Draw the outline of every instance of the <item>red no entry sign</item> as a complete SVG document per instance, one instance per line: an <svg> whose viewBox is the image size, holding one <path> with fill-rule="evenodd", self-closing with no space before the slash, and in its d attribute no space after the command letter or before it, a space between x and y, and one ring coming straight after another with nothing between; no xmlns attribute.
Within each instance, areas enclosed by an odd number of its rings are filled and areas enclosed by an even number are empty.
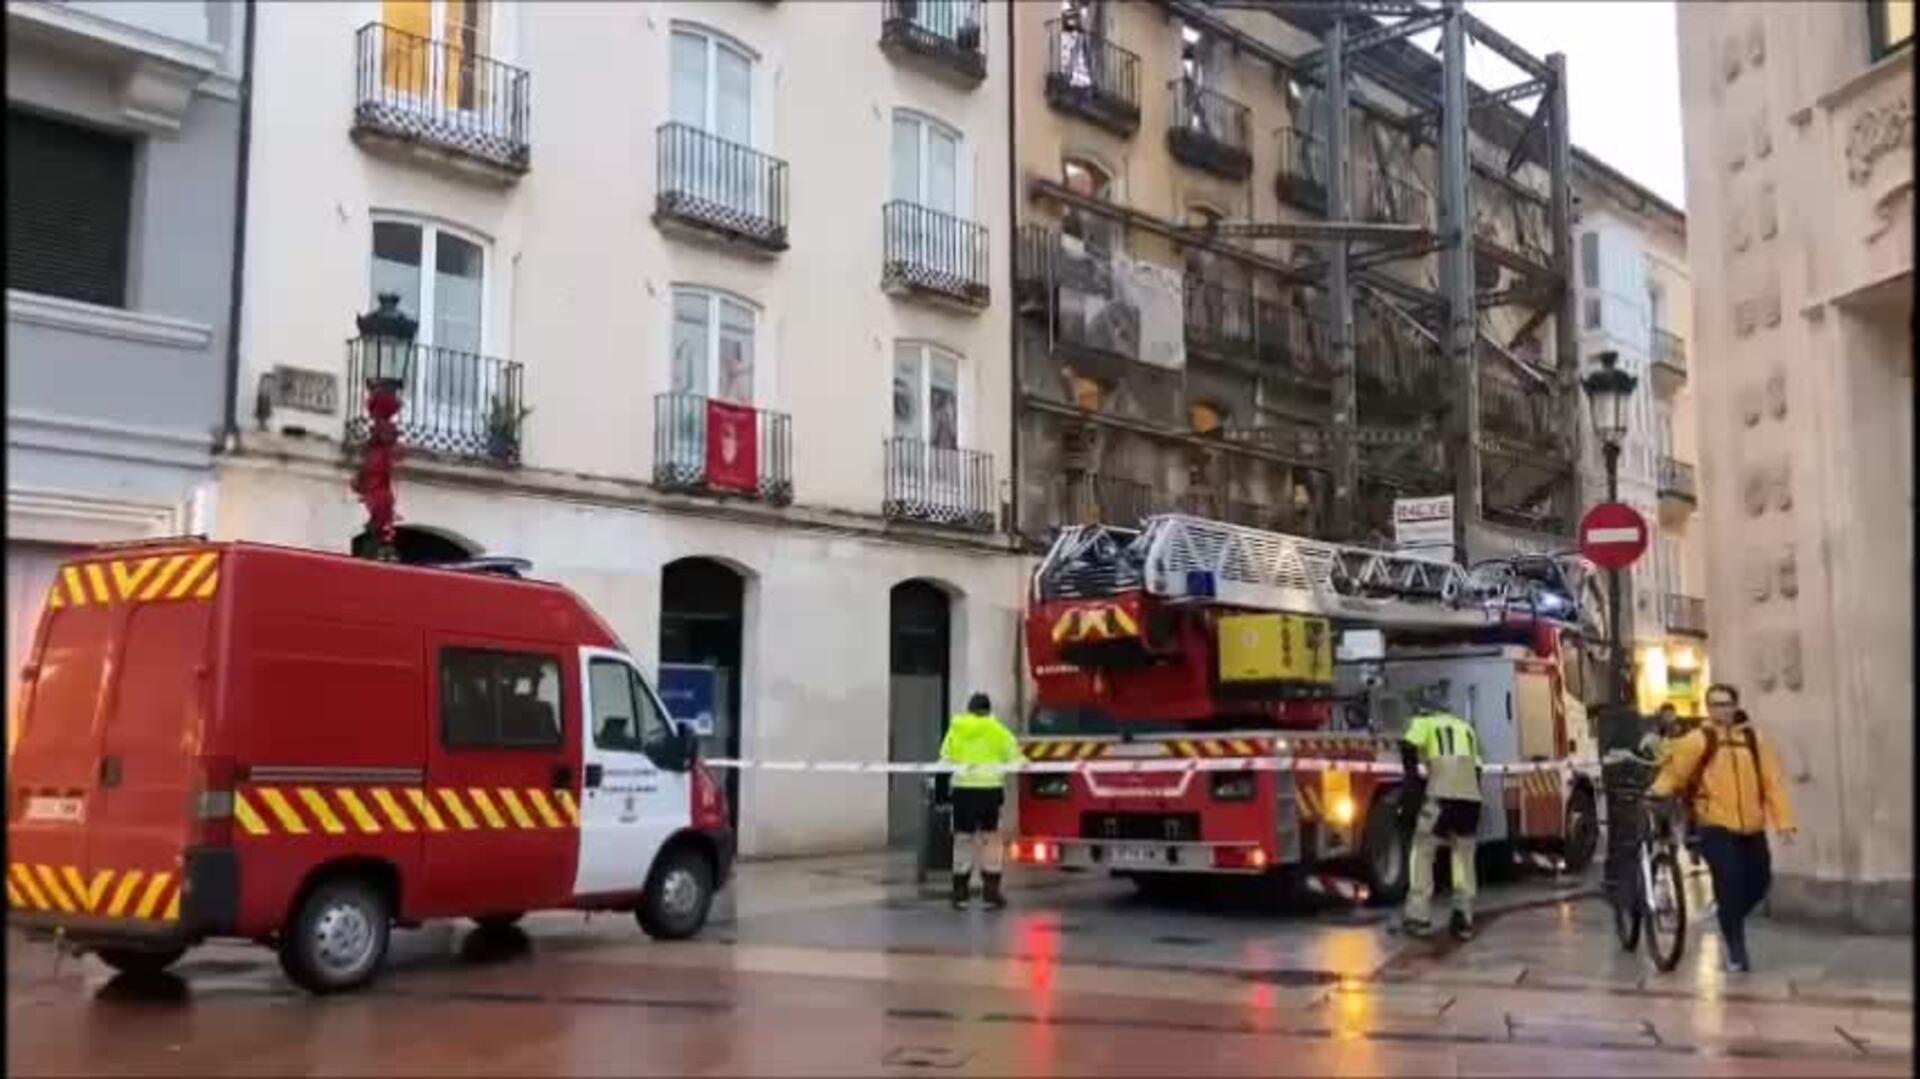
<svg viewBox="0 0 1920 1079"><path fill-rule="evenodd" d="M1622 569L1633 564L1645 551L1649 542L1649 529L1643 517L1630 506L1618 502L1595 505L1583 516L1578 530L1581 553L1601 568Z"/></svg>

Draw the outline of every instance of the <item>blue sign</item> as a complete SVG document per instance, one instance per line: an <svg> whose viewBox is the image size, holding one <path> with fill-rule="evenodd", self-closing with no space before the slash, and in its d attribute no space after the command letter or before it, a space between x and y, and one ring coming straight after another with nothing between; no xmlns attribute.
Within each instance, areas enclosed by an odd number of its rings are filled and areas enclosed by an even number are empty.
<svg viewBox="0 0 1920 1079"><path fill-rule="evenodd" d="M681 725L689 727L702 737L713 735L717 676L716 668L704 665L660 664L658 693L671 718Z"/></svg>

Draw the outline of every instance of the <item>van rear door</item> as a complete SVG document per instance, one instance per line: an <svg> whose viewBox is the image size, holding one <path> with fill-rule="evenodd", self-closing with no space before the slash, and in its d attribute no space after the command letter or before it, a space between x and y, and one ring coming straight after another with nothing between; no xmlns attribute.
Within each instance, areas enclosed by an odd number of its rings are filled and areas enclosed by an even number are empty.
<svg viewBox="0 0 1920 1079"><path fill-rule="evenodd" d="M213 601L218 589L219 554L206 548L84 559L63 568L43 625L43 639L15 762L18 791L10 835L17 862L8 873L24 905L64 914L164 922L178 919L181 856L191 837L196 780L211 700Z"/></svg>

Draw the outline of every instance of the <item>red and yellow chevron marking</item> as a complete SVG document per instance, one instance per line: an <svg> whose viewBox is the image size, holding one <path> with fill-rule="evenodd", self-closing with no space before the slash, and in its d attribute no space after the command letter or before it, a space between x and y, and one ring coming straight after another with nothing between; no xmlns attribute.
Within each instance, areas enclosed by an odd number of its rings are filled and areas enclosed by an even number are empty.
<svg viewBox="0 0 1920 1079"><path fill-rule="evenodd" d="M171 870L95 869L89 879L76 867L10 862L6 880L9 909L23 911L165 921L178 921L181 891L176 872Z"/></svg>
<svg viewBox="0 0 1920 1079"><path fill-rule="evenodd" d="M1271 743L1264 739L1192 739L1174 740L1168 743L1173 756L1187 758L1214 758L1263 755L1271 751Z"/></svg>
<svg viewBox="0 0 1920 1079"><path fill-rule="evenodd" d="M1022 748L1027 759L1037 761L1087 760L1105 755L1107 743L1092 741L1060 740L1042 740L1025 744Z"/></svg>
<svg viewBox="0 0 1920 1079"><path fill-rule="evenodd" d="M1140 635L1138 624L1122 607L1111 604L1070 608L1061 614L1050 630L1052 642L1102 640Z"/></svg>
<svg viewBox="0 0 1920 1079"><path fill-rule="evenodd" d="M51 609L95 607L100 608L139 603L209 600L216 594L219 580L216 551L203 551L141 558L75 563L61 567L45 603Z"/></svg>
<svg viewBox="0 0 1920 1079"><path fill-rule="evenodd" d="M234 816L244 834L250 837L504 830L542 830L578 827L578 809L571 792L531 788L452 788L255 785L234 792Z"/></svg>

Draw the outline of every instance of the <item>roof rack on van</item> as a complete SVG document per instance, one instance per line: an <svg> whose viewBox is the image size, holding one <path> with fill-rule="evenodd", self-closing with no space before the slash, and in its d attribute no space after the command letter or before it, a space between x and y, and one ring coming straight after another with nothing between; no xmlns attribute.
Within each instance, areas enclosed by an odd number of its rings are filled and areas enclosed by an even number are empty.
<svg viewBox="0 0 1920 1079"><path fill-rule="evenodd" d="M532 569L532 562L524 558L504 556L483 556L466 560L439 564L435 568L464 572L495 575L519 579L524 578Z"/></svg>

